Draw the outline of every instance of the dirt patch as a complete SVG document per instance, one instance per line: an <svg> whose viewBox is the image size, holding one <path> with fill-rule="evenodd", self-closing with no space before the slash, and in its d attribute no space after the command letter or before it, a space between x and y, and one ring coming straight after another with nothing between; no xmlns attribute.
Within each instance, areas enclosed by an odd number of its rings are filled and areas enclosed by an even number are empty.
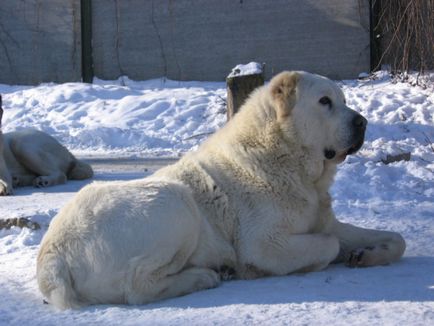
<svg viewBox="0 0 434 326"><path fill-rule="evenodd" d="M37 230L41 228L39 224L36 222L29 220L31 219L20 217L22 218L10 218L2 220L0 220L0 230L7 229L14 227L24 228L28 228L32 230Z"/></svg>

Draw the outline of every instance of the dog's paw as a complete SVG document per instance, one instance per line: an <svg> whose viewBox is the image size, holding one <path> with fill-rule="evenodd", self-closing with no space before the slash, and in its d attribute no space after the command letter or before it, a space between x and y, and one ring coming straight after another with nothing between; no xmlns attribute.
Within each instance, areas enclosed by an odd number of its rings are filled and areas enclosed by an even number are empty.
<svg viewBox="0 0 434 326"><path fill-rule="evenodd" d="M213 270L205 268L191 268L189 271L195 279L195 286L196 290L207 289L213 288L218 286L221 282L219 274L217 273Z"/></svg>
<svg viewBox="0 0 434 326"><path fill-rule="evenodd" d="M363 261L363 257L365 253L365 250L363 249L355 249L350 252L349 256L345 262L346 266L353 268L362 266Z"/></svg>
<svg viewBox="0 0 434 326"><path fill-rule="evenodd" d="M201 284L200 288L207 289L217 287L220 283L221 282L220 277L215 271L208 269L210 270L206 270L206 272L201 275L199 283Z"/></svg>
<svg viewBox="0 0 434 326"><path fill-rule="evenodd" d="M40 177L36 177L33 181L33 185L38 188L42 188L50 186L51 183L48 177L44 176L38 176Z"/></svg>
<svg viewBox="0 0 434 326"><path fill-rule="evenodd" d="M219 268L218 272L221 279L221 280L226 281L227 281L235 279L236 275L236 273L235 269L229 266L225 265L224 265Z"/></svg>
<svg viewBox="0 0 434 326"><path fill-rule="evenodd" d="M346 265L353 268L356 267L365 267L377 265L382 265L387 264L387 259L385 259L385 252L387 252L389 248L386 244L382 244L378 245L372 246L367 246L363 248L359 248L351 251L346 261Z"/></svg>
<svg viewBox="0 0 434 326"><path fill-rule="evenodd" d="M2 180L0 180L0 196L12 195L13 194L13 190L12 186Z"/></svg>

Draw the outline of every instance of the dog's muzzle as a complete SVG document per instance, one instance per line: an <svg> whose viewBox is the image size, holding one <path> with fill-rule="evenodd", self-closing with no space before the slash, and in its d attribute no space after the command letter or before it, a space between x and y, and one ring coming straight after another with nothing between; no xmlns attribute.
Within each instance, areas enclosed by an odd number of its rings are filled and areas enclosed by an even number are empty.
<svg viewBox="0 0 434 326"><path fill-rule="evenodd" d="M368 121L361 115L357 113L355 117L353 119L351 123L353 128L353 140L351 145L346 154L346 155L350 155L356 153L362 146L364 142L364 140L366 128Z"/></svg>
<svg viewBox="0 0 434 326"><path fill-rule="evenodd" d="M335 160L335 162L339 163L345 160L346 156L356 153L362 146L364 142L365 133L367 124L367 120L361 115L356 112L354 118L351 120L352 136L348 146L346 149L337 152L334 148L328 148L324 149L324 157L328 160Z"/></svg>

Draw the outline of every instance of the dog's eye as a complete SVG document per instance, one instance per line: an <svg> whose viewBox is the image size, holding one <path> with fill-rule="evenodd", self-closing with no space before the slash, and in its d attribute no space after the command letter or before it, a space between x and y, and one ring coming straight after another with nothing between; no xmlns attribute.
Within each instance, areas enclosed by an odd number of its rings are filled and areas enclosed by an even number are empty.
<svg viewBox="0 0 434 326"><path fill-rule="evenodd" d="M325 105L331 106L332 102L330 98L326 96L325 96L323 97L319 100L319 102L320 104Z"/></svg>

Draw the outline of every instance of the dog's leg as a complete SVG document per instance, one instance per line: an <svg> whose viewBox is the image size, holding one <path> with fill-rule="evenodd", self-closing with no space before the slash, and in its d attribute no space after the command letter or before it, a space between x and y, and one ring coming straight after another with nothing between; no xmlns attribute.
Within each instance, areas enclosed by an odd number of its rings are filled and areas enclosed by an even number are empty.
<svg viewBox="0 0 434 326"><path fill-rule="evenodd" d="M3 154L1 150L1 145L0 148L0 196L2 196L9 195L13 193L13 189L12 176L11 176L5 161L3 157ZM0 132L0 143L1 141L1 130Z"/></svg>
<svg viewBox="0 0 434 326"><path fill-rule="evenodd" d="M0 196L2 196L12 194L13 190L12 189L12 179L4 157L4 146L5 146L1 129L0 130ZM1 96L0 99L0 114L2 113L1 104ZM0 116L0 129L1 127L1 114Z"/></svg>
<svg viewBox="0 0 434 326"><path fill-rule="evenodd" d="M127 303L132 304L142 304L154 301L185 295L193 292L216 287L220 282L220 277L216 272L210 269L204 268L193 267L180 272L176 274L163 277L148 277L141 280L142 282L139 286L135 287L133 292L130 292L127 298Z"/></svg>
<svg viewBox="0 0 434 326"><path fill-rule="evenodd" d="M33 185L33 182L36 176L31 174L16 174L18 175L13 175L12 178L13 187L18 187L29 186Z"/></svg>
<svg viewBox="0 0 434 326"><path fill-rule="evenodd" d="M41 188L66 183L67 179L66 175L64 173L58 172L52 172L48 175L43 175L36 177L33 181L33 185L36 187Z"/></svg>
<svg viewBox="0 0 434 326"><path fill-rule="evenodd" d="M220 283L220 277L216 272L207 268L192 267L185 269L186 263L192 251L193 237L184 242L174 255L160 255L156 257L143 256L133 258L129 263L129 270L127 273L125 293L127 303L134 304L142 304L158 300L184 295L192 292L215 287Z"/></svg>
<svg viewBox="0 0 434 326"><path fill-rule="evenodd" d="M55 158L49 157L54 154L44 152L44 149L38 149L21 144L20 146L13 146L12 150L15 156L25 168L37 175L32 181L32 184L36 187L46 187L59 184L64 184L67 180L66 174L52 167L50 163ZM23 185L29 185L27 176L23 180Z"/></svg>
<svg viewBox="0 0 434 326"><path fill-rule="evenodd" d="M342 223L336 220L331 229L330 232L339 238L341 251L335 262L343 262L352 267L363 267L388 264L398 260L404 253L406 245L404 239L399 233L361 228L348 224Z"/></svg>
<svg viewBox="0 0 434 326"><path fill-rule="evenodd" d="M4 179L0 177L0 196L3 196L10 195L13 193L13 189L11 185Z"/></svg>
<svg viewBox="0 0 434 326"><path fill-rule="evenodd" d="M158 300L184 295L193 292L216 287L220 282L220 277L216 272L210 269L194 267L185 270L177 274L169 276L159 282L161 290L157 296Z"/></svg>
<svg viewBox="0 0 434 326"><path fill-rule="evenodd" d="M0 152L0 196L2 196L11 195L13 191L12 188L12 177L9 172L8 168L5 161L3 157L3 153Z"/></svg>
<svg viewBox="0 0 434 326"><path fill-rule="evenodd" d="M339 243L337 238L333 236L324 234L287 234L277 233L262 239L257 239L244 244L241 248L241 264L237 269L237 274L246 279L260 277L266 275L286 275L295 272L304 272L317 271L324 268L335 259L339 251Z"/></svg>

